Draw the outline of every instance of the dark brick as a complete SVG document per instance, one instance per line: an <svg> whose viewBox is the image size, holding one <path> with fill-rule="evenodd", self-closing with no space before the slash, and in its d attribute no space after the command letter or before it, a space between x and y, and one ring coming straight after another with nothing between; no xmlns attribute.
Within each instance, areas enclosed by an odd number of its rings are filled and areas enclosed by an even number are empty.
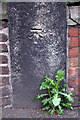
<svg viewBox="0 0 80 120"><path fill-rule="evenodd" d="M8 27L8 23L3 21L0 21L0 29L2 29Z"/></svg>
<svg viewBox="0 0 80 120"><path fill-rule="evenodd" d="M8 49L6 44L1 44L0 47L0 52L8 52Z"/></svg>
<svg viewBox="0 0 80 120"><path fill-rule="evenodd" d="M11 84L9 82L9 77L3 77L1 78L0 76L0 85L2 86Z"/></svg>
<svg viewBox="0 0 80 120"><path fill-rule="evenodd" d="M7 67L0 67L0 74L9 74L9 68Z"/></svg>
<svg viewBox="0 0 80 120"><path fill-rule="evenodd" d="M9 88L7 87L3 87L2 90L2 96L5 96L10 95L11 92Z"/></svg>
<svg viewBox="0 0 80 120"><path fill-rule="evenodd" d="M11 105L11 98L7 97L9 98L3 98L2 101L2 107L4 107L8 105Z"/></svg>
<svg viewBox="0 0 80 120"><path fill-rule="evenodd" d="M7 35L3 33L0 33L0 42L6 42L8 39Z"/></svg>
<svg viewBox="0 0 80 120"><path fill-rule="evenodd" d="M8 63L8 59L7 56L3 55L0 55L0 64L5 63L7 64Z"/></svg>

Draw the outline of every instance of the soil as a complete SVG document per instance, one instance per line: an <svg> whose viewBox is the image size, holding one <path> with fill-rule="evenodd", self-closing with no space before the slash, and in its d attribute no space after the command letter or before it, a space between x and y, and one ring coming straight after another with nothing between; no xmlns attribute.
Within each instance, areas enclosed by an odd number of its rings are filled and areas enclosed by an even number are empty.
<svg viewBox="0 0 80 120"><path fill-rule="evenodd" d="M74 109L73 110L67 109L65 109L64 114L60 115L48 115L50 114L43 115L44 111L43 111L40 109L27 109L13 108L3 108L2 111L2 118L80 118L80 117L79 113L80 109L79 107L74 107Z"/></svg>

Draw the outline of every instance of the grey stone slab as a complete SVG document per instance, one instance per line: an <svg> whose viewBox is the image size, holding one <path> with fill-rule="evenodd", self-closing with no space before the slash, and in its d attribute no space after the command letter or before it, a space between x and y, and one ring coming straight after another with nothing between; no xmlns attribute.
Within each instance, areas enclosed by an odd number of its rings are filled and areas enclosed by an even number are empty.
<svg viewBox="0 0 80 120"><path fill-rule="evenodd" d="M66 27L67 29L66 22L66 4L64 3L58 3L54 2L46 3L33 3L25 3L27 2L19 3L16 2L12 3L13 2L9 3L8 4L9 32L10 47L11 55L11 68L12 74L11 79L12 77L13 93L13 105L16 107L37 108L41 106L41 101L39 102L34 102L34 98L40 91L38 90L39 86L43 80L44 76L48 74L49 77L54 79L55 74L58 69L62 69L65 74L66 66Z"/></svg>

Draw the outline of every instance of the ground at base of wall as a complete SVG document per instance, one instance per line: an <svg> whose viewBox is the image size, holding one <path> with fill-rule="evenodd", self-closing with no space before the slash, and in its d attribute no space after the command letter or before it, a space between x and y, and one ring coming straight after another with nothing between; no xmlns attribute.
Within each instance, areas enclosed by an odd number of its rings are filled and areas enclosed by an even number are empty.
<svg viewBox="0 0 80 120"><path fill-rule="evenodd" d="M2 113L2 118L79 118L80 117L79 114L80 108L78 107L74 107L74 109L73 110L67 109L65 111L63 115L52 115L46 114L48 115L42 115L43 112L39 109L20 109L16 108L18 109L12 108L3 108Z"/></svg>

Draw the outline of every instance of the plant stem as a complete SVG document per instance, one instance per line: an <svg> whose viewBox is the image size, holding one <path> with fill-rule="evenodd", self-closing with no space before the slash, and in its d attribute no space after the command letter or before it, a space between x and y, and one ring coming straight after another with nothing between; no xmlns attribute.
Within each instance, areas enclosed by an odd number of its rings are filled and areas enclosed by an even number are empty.
<svg viewBox="0 0 80 120"><path fill-rule="evenodd" d="M48 92L50 99L51 97L50 90L48 88ZM50 104L53 109L55 107L51 104Z"/></svg>
<svg viewBox="0 0 80 120"><path fill-rule="evenodd" d="M49 97L51 98L51 95L49 90L48 88Z"/></svg>

